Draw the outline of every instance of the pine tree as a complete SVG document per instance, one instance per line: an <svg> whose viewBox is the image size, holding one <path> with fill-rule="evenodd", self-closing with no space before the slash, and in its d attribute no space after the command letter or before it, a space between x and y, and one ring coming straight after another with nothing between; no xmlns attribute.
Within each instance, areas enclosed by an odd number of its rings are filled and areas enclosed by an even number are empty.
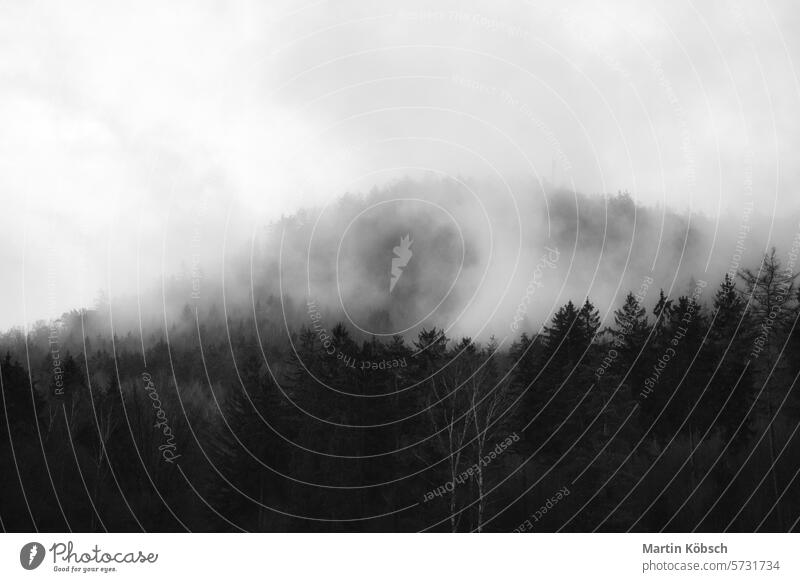
<svg viewBox="0 0 800 582"><path fill-rule="evenodd" d="M535 380L522 401L522 414L525 419L527 447L536 450L541 447L545 457L556 456L564 447L573 444L576 429L580 422L580 413L574 409L589 387L579 364L586 347L586 337L582 332L578 320L579 312L570 300L556 312L549 325L544 328L542 349L537 358ZM560 425L562 430L555 431Z"/></svg>
<svg viewBox="0 0 800 582"><path fill-rule="evenodd" d="M751 322L745 311L746 306L736 288L734 279L727 274L714 295L712 325L709 335L709 341L703 356L717 368L703 404L711 413L719 415L715 424L726 441L732 441L734 450L743 444L750 435L749 419L746 417L752 401L753 393L752 367L748 365L748 353L752 340L750 330Z"/></svg>
<svg viewBox="0 0 800 582"><path fill-rule="evenodd" d="M628 386L631 395L638 396L644 387L644 382L650 362L650 355L646 348L647 339L651 329L645 310L633 293L629 292L626 297L623 305L614 312L614 326L610 331L613 338L612 348L616 350L618 357L614 364L618 371L619 381Z"/></svg>
<svg viewBox="0 0 800 582"><path fill-rule="evenodd" d="M590 301L587 297L578 315L577 321L578 323L578 331L581 340L585 346L588 346L594 339L600 326L600 319L599 312Z"/></svg>
<svg viewBox="0 0 800 582"><path fill-rule="evenodd" d="M767 431L771 467L771 483L775 500L778 529L783 530L783 516L775 466L776 453L774 413L776 401L782 401L784 388L776 386L776 375L772 372L789 330L797 304L797 291L796 281L798 274L782 267L774 247L763 258L759 269L755 272L745 268L738 273L744 284L743 297L747 302L747 312L751 317L757 331L750 354L754 372L764 387L761 400L766 412L766 421L769 427ZM788 387L791 383L787 382L782 385Z"/></svg>

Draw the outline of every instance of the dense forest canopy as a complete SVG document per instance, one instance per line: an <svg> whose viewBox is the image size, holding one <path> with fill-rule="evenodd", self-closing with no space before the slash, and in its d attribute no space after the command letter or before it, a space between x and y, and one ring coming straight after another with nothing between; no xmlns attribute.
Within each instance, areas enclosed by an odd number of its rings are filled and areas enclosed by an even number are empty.
<svg viewBox="0 0 800 582"><path fill-rule="evenodd" d="M646 531L797 530L800 511L797 480L798 375L800 368L799 296L796 276L797 240L761 255L751 249L708 269L709 224L665 211L638 207L628 195L593 197L563 193L526 199L522 210L544 227L503 233L499 249L490 250L471 217L456 222L405 203L371 217L369 209L412 194L421 185L404 181L365 197L346 197L330 210L309 210L256 233L246 258L234 263L224 282L201 275L196 266L162 280L159 307L135 310L135 301L109 301L0 336L0 475L0 518L6 531L136 531L233 530L282 531ZM507 250L518 249L522 268L514 294L483 288L482 276L508 259ZM419 254L399 268L403 278L389 291L391 249L412 229L404 248ZM438 202L458 200L458 186L444 181L428 184ZM713 243L736 252L738 230L719 232ZM593 283L597 268L620 277ZM475 296L475 307L460 318L460 308ZM531 291L521 311L519 289Z"/></svg>

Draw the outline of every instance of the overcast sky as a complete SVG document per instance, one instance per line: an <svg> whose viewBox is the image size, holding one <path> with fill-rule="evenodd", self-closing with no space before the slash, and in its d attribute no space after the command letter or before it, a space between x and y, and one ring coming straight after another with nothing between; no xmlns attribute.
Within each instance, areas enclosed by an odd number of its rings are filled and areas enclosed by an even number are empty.
<svg viewBox="0 0 800 582"><path fill-rule="evenodd" d="M750 188L761 212L786 218L798 210L800 128L798 79L800 11L793 2L607 2L521 1L471 2L337 2L0 2L0 254L0 328L27 324L91 302L101 288L115 296L129 294L186 258L187 240L200 228L204 261L221 260L215 252L229 233L246 234L253 225L312 204L324 204L347 190L365 190L398 176L430 171L463 176L543 179L591 193L629 191L639 201L714 215L739 214Z"/></svg>

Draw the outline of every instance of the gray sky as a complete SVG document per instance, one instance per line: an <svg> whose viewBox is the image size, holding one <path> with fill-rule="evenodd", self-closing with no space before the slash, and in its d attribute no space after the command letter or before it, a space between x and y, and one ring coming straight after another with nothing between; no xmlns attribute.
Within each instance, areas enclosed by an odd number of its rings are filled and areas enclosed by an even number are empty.
<svg viewBox="0 0 800 582"><path fill-rule="evenodd" d="M540 178L591 193L629 190L637 201L706 213L738 216L750 188L761 212L783 218L797 213L800 85L798 79L800 9L789 0L778 2L587 2L501 1L495 2L127 2L1 2L0 7L0 251L4 285L0 291L0 328L24 324L91 302L99 289L126 296L199 253L208 272L224 262L221 246L245 238L255 224L311 204L325 204L346 190L363 190L405 174L422 175L428 171L473 177Z"/></svg>

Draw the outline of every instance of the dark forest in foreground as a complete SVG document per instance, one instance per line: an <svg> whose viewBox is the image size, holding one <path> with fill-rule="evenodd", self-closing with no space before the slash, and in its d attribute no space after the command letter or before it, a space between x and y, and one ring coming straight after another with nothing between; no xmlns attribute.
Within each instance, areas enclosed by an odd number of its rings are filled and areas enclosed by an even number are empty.
<svg viewBox="0 0 800 582"><path fill-rule="evenodd" d="M26 336L15 330L2 336L2 409L0 413L0 516L4 531L191 531L246 530L269 531L555 531L755 531L797 530L800 513L797 376L800 367L796 276L772 252L756 267L720 282L698 283L682 296L660 298L647 312L633 292L614 314L614 324L604 328L589 299L564 304L538 335L522 334L512 346L447 337L436 328L420 331L414 339L358 339L345 327L316 319L281 337L273 297L257 298L255 314L224 317L218 308L200 317L187 305L183 326L163 335L114 337L83 334L94 311L66 314L55 329L45 324ZM59 361L53 362L52 335L59 337Z"/></svg>

